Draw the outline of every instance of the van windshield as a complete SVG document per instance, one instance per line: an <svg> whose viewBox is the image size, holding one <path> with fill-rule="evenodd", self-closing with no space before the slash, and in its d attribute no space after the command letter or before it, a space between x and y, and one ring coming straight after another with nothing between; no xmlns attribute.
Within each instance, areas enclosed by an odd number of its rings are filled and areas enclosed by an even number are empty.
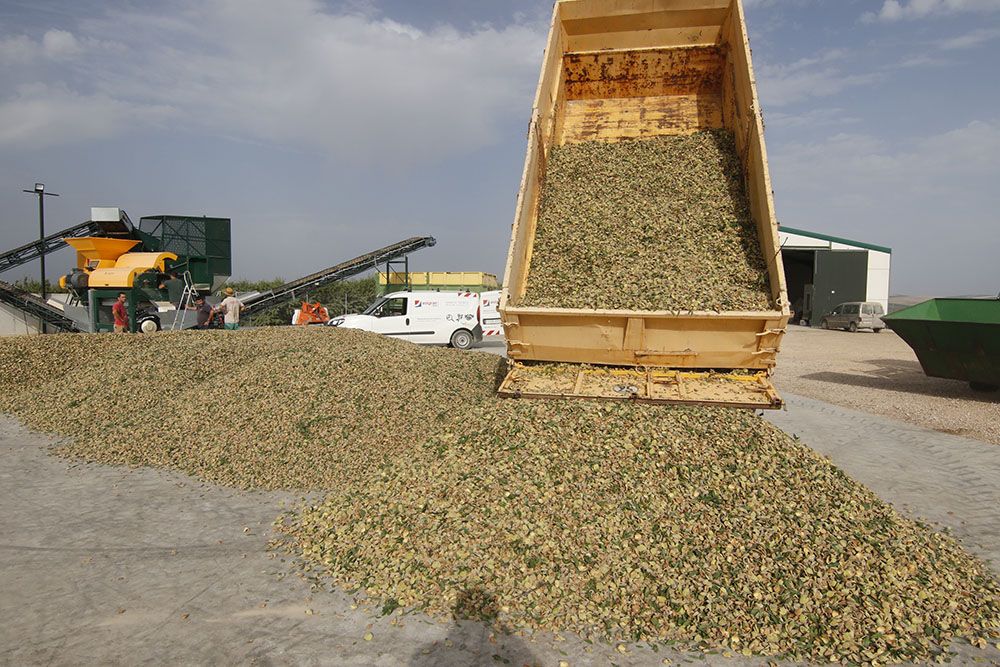
<svg viewBox="0 0 1000 667"><path fill-rule="evenodd" d="M374 314L376 310L384 304L388 300L384 297L378 299L363 312L364 315L370 315Z"/></svg>

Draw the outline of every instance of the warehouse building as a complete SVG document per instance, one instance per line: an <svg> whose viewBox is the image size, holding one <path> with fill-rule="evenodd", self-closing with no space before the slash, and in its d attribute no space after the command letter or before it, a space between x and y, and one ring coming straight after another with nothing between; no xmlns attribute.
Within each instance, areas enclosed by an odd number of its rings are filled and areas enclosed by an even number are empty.
<svg viewBox="0 0 1000 667"><path fill-rule="evenodd" d="M838 304L853 301L879 302L887 313L892 249L887 247L781 226L779 234L789 300L795 313L792 321L818 326L822 315L828 313Z"/></svg>

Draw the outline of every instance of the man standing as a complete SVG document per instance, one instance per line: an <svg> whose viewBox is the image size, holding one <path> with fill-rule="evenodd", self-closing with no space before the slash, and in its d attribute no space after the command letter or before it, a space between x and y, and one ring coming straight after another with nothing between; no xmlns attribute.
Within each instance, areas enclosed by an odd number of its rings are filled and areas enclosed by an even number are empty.
<svg viewBox="0 0 1000 667"><path fill-rule="evenodd" d="M212 320L214 313L214 309L205 300L203 296L200 295L195 298L194 306L187 307L196 311L197 323L195 329L203 330L211 328Z"/></svg>
<svg viewBox="0 0 1000 667"><path fill-rule="evenodd" d="M234 296L234 290L228 286L225 290L226 298L220 303L219 308L224 314L224 328L227 330L235 330L239 328L240 314L245 307L243 303Z"/></svg>
<svg viewBox="0 0 1000 667"><path fill-rule="evenodd" d="M114 333L126 333L129 329L129 319L126 305L127 297L126 293L122 292L118 296L112 308L112 312L114 321Z"/></svg>

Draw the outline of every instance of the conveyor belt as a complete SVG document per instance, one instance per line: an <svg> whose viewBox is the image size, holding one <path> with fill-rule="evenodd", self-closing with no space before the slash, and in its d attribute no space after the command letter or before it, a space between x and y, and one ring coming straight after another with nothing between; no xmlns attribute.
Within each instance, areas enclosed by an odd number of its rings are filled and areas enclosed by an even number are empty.
<svg viewBox="0 0 1000 667"><path fill-rule="evenodd" d="M41 242L36 241L0 254L0 273L14 268L37 259L41 256L49 254L66 246L65 238L75 238L88 236L97 232L96 224L88 221L74 226L48 236Z"/></svg>
<svg viewBox="0 0 1000 667"><path fill-rule="evenodd" d="M437 243L433 237L414 237L344 262L324 270L285 284L276 288L250 297L244 301L247 313L259 313L281 304L293 298L296 293L308 288L313 289L358 275L385 262L393 260L425 247L431 247Z"/></svg>
<svg viewBox="0 0 1000 667"><path fill-rule="evenodd" d="M35 241L0 254L0 273L10 270L67 246L64 238L79 238L89 236L121 236L130 234L127 216L120 222L97 222L89 221L81 223L47 236L41 241Z"/></svg>
<svg viewBox="0 0 1000 667"><path fill-rule="evenodd" d="M64 332L80 332L75 322L66 316L63 312L47 303L40 298L24 290L6 282L0 280L0 302L6 303L33 317L37 318L49 325Z"/></svg>

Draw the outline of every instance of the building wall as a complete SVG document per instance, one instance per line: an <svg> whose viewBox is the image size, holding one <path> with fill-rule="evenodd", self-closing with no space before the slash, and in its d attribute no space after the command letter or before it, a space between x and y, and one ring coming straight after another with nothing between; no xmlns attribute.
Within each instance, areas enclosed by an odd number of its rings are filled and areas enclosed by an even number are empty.
<svg viewBox="0 0 1000 667"><path fill-rule="evenodd" d="M823 240L785 232L779 231L780 244L782 248L795 249L830 249L830 242Z"/></svg>
<svg viewBox="0 0 1000 667"><path fill-rule="evenodd" d="M838 250L863 251L868 253L867 292L866 300L880 303L887 313L890 288L891 254L844 243L830 241L787 232L779 231L779 236L782 248L790 250Z"/></svg>
<svg viewBox="0 0 1000 667"><path fill-rule="evenodd" d="M890 291L890 281L891 255L885 253L869 250L868 255L868 268L867 301L877 302L881 304L886 313L888 313L888 303Z"/></svg>

